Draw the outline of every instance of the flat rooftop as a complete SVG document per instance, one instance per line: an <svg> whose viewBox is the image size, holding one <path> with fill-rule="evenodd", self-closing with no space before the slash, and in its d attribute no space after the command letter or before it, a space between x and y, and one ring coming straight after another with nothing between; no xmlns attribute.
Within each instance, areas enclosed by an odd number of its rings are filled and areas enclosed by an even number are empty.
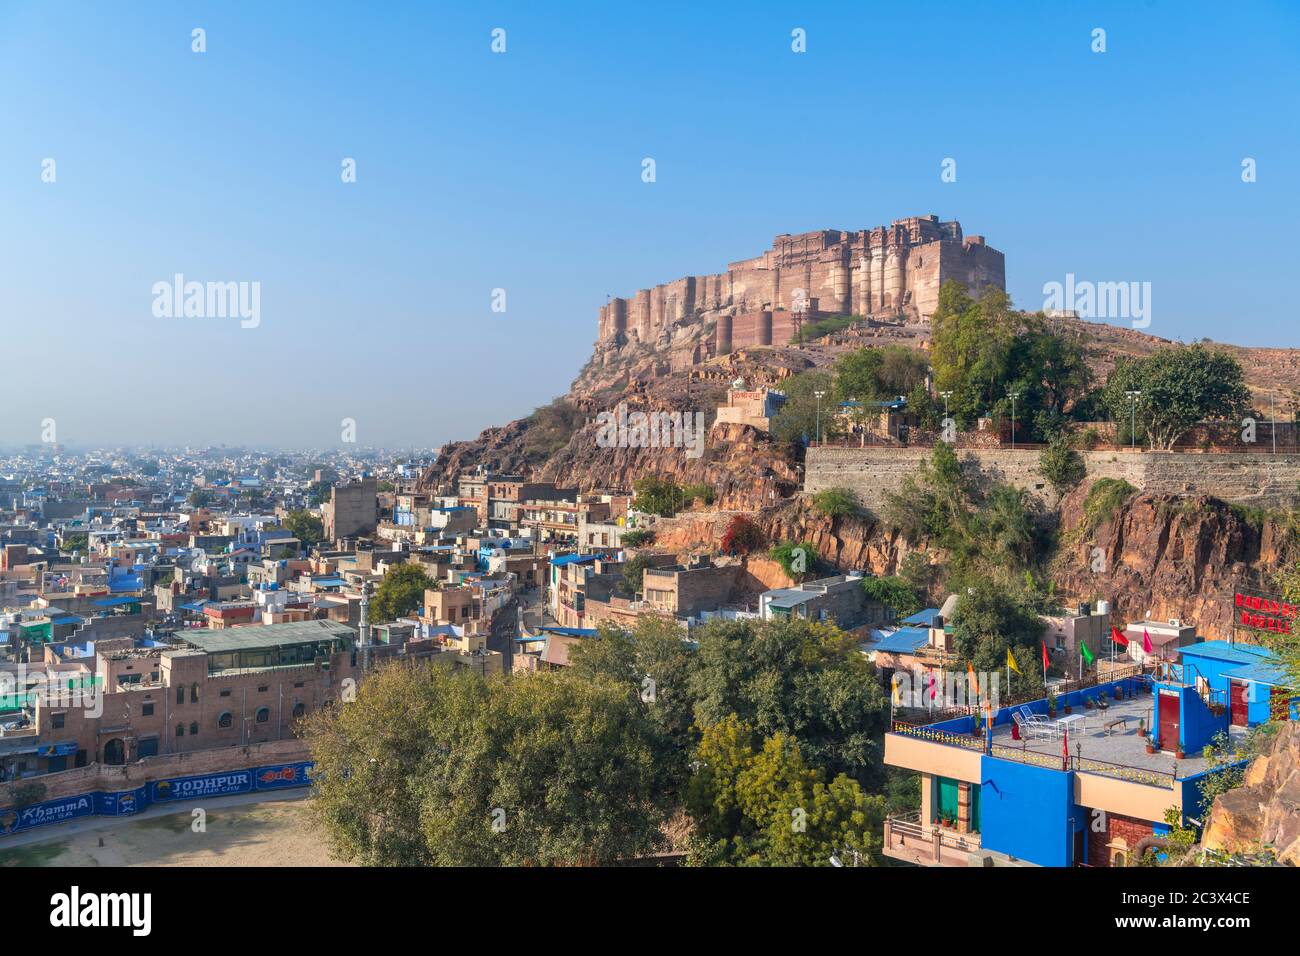
<svg viewBox="0 0 1300 956"><path fill-rule="evenodd" d="M186 642L208 653L222 653L250 649L291 646L341 638L355 641L357 633L353 628L336 622L314 620L212 630L187 630L178 635Z"/></svg>

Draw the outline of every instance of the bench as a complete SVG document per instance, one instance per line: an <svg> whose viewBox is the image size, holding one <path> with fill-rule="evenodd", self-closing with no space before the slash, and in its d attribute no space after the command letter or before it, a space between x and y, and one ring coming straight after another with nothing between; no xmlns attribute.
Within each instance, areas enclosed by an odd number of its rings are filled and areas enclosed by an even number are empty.
<svg viewBox="0 0 1300 956"><path fill-rule="evenodd" d="M1106 722L1103 727L1106 736L1111 736L1116 727L1123 727L1127 730L1127 725L1132 715L1127 715L1118 717Z"/></svg>

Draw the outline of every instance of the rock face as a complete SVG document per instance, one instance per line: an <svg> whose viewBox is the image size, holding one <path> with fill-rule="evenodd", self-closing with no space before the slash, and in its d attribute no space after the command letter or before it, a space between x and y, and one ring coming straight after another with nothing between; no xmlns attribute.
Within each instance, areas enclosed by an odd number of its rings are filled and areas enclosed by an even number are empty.
<svg viewBox="0 0 1300 956"><path fill-rule="evenodd" d="M1061 541L1052 576L1060 590L1082 599L1105 598L1122 618L1164 620L1176 618L1196 623L1201 636L1224 639L1230 637L1234 611L1233 588L1294 558L1294 536L1290 529L1270 519L1256 522L1218 499L1208 497L1182 498L1171 495L1135 494L1090 534L1081 534L1087 489L1080 486L1061 501Z"/></svg>
<svg viewBox="0 0 1300 956"><path fill-rule="evenodd" d="M1201 843L1203 847L1232 853L1253 851L1261 844L1271 844L1279 861L1293 866L1300 865L1300 724L1288 724L1281 730L1268 753L1255 759L1248 768L1243 785L1217 797L1208 817Z"/></svg>

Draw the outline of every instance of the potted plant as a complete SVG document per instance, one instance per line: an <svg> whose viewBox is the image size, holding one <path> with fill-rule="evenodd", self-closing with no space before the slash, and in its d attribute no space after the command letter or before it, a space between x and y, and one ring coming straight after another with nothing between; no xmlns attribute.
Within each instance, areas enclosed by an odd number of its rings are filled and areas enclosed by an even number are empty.
<svg viewBox="0 0 1300 956"><path fill-rule="evenodd" d="M1179 745L1175 752L1175 756L1176 760L1183 760L1185 757L1183 750L1181 749L1181 745Z"/></svg>
<svg viewBox="0 0 1300 956"><path fill-rule="evenodd" d="M1156 748L1154 743L1148 738L1146 745L1146 750L1147 754L1152 754L1156 753Z"/></svg>
<svg viewBox="0 0 1300 956"><path fill-rule="evenodd" d="M1113 692L1113 696L1116 701L1122 701L1124 698L1124 689L1122 685L1114 687Z"/></svg>
<svg viewBox="0 0 1300 956"><path fill-rule="evenodd" d="M1057 695L1053 692L1049 692L1047 698L1048 715L1052 718L1055 718L1057 711Z"/></svg>
<svg viewBox="0 0 1300 956"><path fill-rule="evenodd" d="M1093 698L1089 697L1084 697L1084 705L1086 710L1092 710L1094 706L1093 702Z"/></svg>

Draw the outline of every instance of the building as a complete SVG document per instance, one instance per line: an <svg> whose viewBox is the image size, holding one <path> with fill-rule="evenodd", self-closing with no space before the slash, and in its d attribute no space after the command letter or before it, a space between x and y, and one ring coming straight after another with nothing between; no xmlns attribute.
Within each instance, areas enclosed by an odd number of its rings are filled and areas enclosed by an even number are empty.
<svg viewBox="0 0 1300 956"><path fill-rule="evenodd" d="M336 542L343 539L374 535L378 522L378 486L375 478L367 476L346 483L332 486L330 501L324 505L324 535L327 540Z"/></svg>
<svg viewBox="0 0 1300 956"><path fill-rule="evenodd" d="M765 591L760 597L760 615L763 620L775 620L793 618L833 623L846 630L869 624L886 622L892 613L880 603L869 598L862 586L863 578L859 575L839 575L801 583L793 587Z"/></svg>
<svg viewBox="0 0 1300 956"><path fill-rule="evenodd" d="M748 425L765 432L770 431L772 420L786 401L786 393L774 389L764 388L753 390L744 389L744 381L737 381L727 393L727 405L718 408L715 423L727 423Z"/></svg>

